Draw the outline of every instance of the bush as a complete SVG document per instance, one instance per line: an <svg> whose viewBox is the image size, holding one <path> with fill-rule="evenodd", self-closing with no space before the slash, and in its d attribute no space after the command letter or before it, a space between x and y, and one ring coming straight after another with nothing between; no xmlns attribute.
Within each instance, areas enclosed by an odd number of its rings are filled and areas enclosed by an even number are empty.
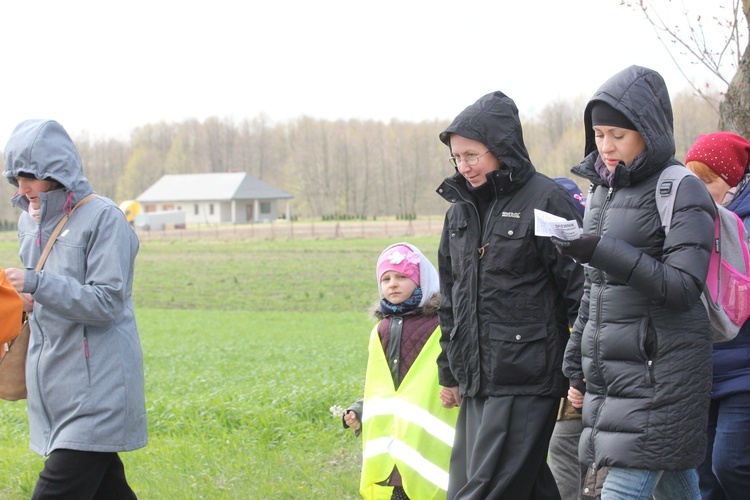
<svg viewBox="0 0 750 500"><path fill-rule="evenodd" d="M403 212L402 213L396 214L396 219L399 220L405 220L407 221L412 220L416 220L417 217L415 212Z"/></svg>
<svg viewBox="0 0 750 500"><path fill-rule="evenodd" d="M323 221L342 221L363 220L367 220L367 216L363 214L341 213L338 212L333 214L325 214L321 217Z"/></svg>

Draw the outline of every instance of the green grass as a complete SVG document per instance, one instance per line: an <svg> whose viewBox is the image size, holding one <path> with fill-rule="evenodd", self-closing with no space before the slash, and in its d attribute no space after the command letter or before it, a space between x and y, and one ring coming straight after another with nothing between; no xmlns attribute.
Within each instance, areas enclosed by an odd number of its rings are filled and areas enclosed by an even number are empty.
<svg viewBox="0 0 750 500"><path fill-rule="evenodd" d="M144 244L138 259L137 280L134 298L137 306L146 307L254 311L346 311L361 310L376 299L375 263L380 252L394 240L369 239L350 239L282 242L267 241L253 242L175 242L171 244L152 242ZM420 243L427 247L423 251L431 259L436 259L437 237L414 238L414 244L421 248Z"/></svg>
<svg viewBox="0 0 750 500"><path fill-rule="evenodd" d="M150 441L145 449L122 454L128 478L140 498L273 499L358 498L360 443L328 411L333 404L347 405L361 395L371 322L366 310L377 298L374 268L377 257L386 245L402 240L354 239L283 242L144 242L137 263L134 297L144 353ZM44 462L28 449L25 402L0 402L0 499L28 499ZM17 244L0 238L0 267L17 266ZM438 237L408 238L434 262Z"/></svg>

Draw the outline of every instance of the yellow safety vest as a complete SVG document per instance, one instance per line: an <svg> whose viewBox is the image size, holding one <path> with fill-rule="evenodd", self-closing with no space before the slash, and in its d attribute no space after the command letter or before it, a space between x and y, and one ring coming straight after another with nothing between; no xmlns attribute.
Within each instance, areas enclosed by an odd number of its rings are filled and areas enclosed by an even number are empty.
<svg viewBox="0 0 750 500"><path fill-rule="evenodd" d="M371 332L364 396L362 422L363 462L360 486L360 491L365 499L391 499L392 487L381 485L391 476L394 466L398 467L406 494L413 499L445 499L448 482L448 471L458 412L458 408L445 409L441 404L436 360L440 351L440 327L435 329L399 386L395 391L391 372L376 327Z"/></svg>

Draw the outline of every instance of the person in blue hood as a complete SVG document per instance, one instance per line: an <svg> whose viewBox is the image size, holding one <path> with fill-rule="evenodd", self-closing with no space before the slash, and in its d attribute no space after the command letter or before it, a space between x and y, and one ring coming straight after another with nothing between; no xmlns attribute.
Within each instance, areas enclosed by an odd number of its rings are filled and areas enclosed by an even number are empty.
<svg viewBox="0 0 750 500"><path fill-rule="evenodd" d="M707 431L708 444L704 462L698 468L701 493L704 500L726 500L745 497L750 491L750 321L746 321L733 341L714 343L713 356L713 381ZM750 189L746 189L750 178L747 171L750 160L750 142L740 135L730 132L715 132L699 136L686 154L686 167L693 171L706 185L714 200L740 216L746 228L750 228Z"/></svg>
<svg viewBox="0 0 750 500"><path fill-rule="evenodd" d="M115 202L100 196L88 197L95 192L83 173L81 159L73 142L59 122L44 120L26 120L14 129L4 150L5 178L17 188L11 203L23 210L18 223L22 269L8 268L5 275L24 299L25 309L30 312L31 333L26 364L27 400L31 449L47 458L33 493L32 499L63 498L87 499L100 498L137 498L126 480L123 464L118 453L144 447L147 443L147 425L145 404L143 359L131 294L138 239ZM34 270L41 253L58 221L70 216L40 272ZM88 201L73 210L84 197Z"/></svg>

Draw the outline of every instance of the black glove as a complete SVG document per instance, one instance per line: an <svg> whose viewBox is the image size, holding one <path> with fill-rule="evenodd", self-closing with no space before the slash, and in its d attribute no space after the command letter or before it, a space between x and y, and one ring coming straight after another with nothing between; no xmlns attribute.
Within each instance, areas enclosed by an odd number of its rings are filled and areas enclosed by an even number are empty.
<svg viewBox="0 0 750 500"><path fill-rule="evenodd" d="M585 233L580 238L573 240L563 240L551 235L551 240L561 254L569 256L581 263L588 263L593 255L594 251L600 240L601 237Z"/></svg>
<svg viewBox="0 0 750 500"><path fill-rule="evenodd" d="M586 392L586 383L581 379L570 379L570 386L578 390L581 394L585 394Z"/></svg>
<svg viewBox="0 0 750 500"><path fill-rule="evenodd" d="M585 382L581 379L570 379L570 386L576 389L580 392L585 395L586 391L586 386ZM582 414L582 408L574 408L577 414Z"/></svg>

